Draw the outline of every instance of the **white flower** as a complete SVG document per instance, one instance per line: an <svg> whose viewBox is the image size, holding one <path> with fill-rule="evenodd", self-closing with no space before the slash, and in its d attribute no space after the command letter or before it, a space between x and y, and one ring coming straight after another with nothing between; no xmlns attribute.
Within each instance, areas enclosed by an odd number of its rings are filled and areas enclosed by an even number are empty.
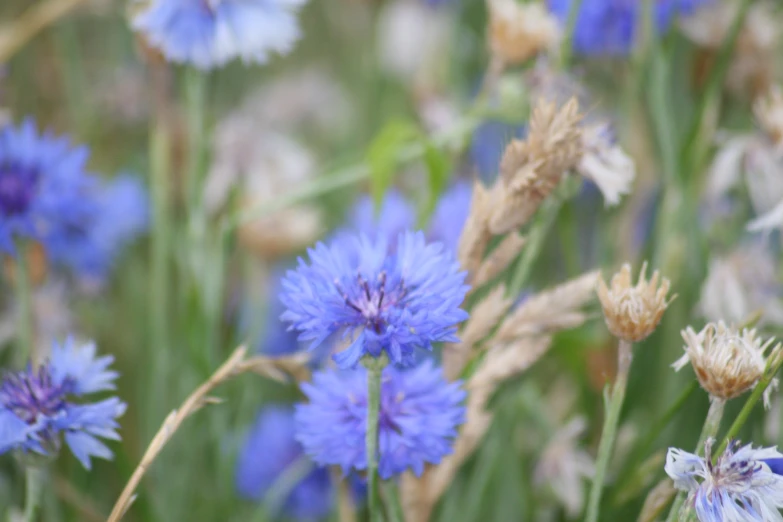
<svg viewBox="0 0 783 522"><path fill-rule="evenodd" d="M633 159L625 153L619 145L614 142L609 125L604 123L591 126L583 130L584 153L577 167L579 173L596 184L602 193L607 206L617 205L622 195L630 193L632 183L635 177L635 165Z"/></svg>
<svg viewBox="0 0 783 522"><path fill-rule="evenodd" d="M576 517L582 511L585 495L585 481L594 475L594 462L591 456L585 451L578 447L578 441L588 426L584 417L576 417L559 430L545 448L535 468L535 481L539 484L547 484L552 492L563 505L569 517Z"/></svg>
<svg viewBox="0 0 783 522"><path fill-rule="evenodd" d="M739 441L734 441L718 459L716 463L712 464L711 448L714 441L709 439L705 445L705 458L674 448L668 449L665 472L673 479L675 487L689 493L689 502L693 503L700 522L783 522L783 517L778 510L783 506L783 478L780 474L783 469L783 456L775 447L753 449L750 444L740 448Z"/></svg>

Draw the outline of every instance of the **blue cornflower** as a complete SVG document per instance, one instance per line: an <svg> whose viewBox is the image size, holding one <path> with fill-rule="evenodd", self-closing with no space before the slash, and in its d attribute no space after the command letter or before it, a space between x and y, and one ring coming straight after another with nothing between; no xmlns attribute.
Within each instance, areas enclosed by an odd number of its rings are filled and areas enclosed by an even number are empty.
<svg viewBox="0 0 783 522"><path fill-rule="evenodd" d="M295 424L293 408L267 407L259 413L257 420L248 435L238 457L236 473L236 483L239 494L246 498L257 501L262 500L278 481L291 469L306 459L302 446L295 438ZM331 508L332 491L328 470L322 466L313 469L287 491L287 495L280 507L290 517L297 520L322 518L328 514Z"/></svg>
<svg viewBox="0 0 783 522"><path fill-rule="evenodd" d="M161 51L168 60L179 63L187 63L204 70L222 66L239 57L244 63L265 63L271 53L288 53L299 36L299 27L295 12L307 0L152 0L150 5L133 19L132 25L134 29L143 33L149 43Z"/></svg>
<svg viewBox="0 0 783 522"><path fill-rule="evenodd" d="M120 250L148 228L149 205L147 193L141 181L134 176L123 175L111 181L100 185L96 184L85 196L94 205L94 211L84 217L77 226L71 226L68 231L53 238L47 242L47 253L53 261L68 266L80 275L103 280Z"/></svg>
<svg viewBox="0 0 783 522"><path fill-rule="evenodd" d="M625 55L630 51L634 43L637 28L640 22L644 2L640 0L583 0L581 4L574 35L573 45L575 52L587 55ZM708 0L655 0L654 5L653 21L655 29L661 33L668 29L677 15L681 13L690 13L699 5ZM565 24L573 0L548 0L549 9Z"/></svg>
<svg viewBox="0 0 783 522"><path fill-rule="evenodd" d="M365 235L372 240L382 237L393 243L401 232L414 228L416 221L416 211L414 207L405 197L402 193L393 189L385 193L379 209L375 209L375 204L369 195L362 196L355 205L351 213L350 219L351 227L358 233Z"/></svg>
<svg viewBox="0 0 783 522"><path fill-rule="evenodd" d="M448 383L443 377L441 371L428 360L413 369L401 370L391 367L384 369L382 376L379 424L379 473L382 478L387 479L408 469L420 476L426 463L438 464L445 455L452 453L452 442L457 434L457 427L464 421L465 409L462 405L465 395L458 382ZM323 465L340 465L346 474L352 469L363 470L367 467L365 443L367 407L367 392L366 369L360 368L352 371L328 371L314 374L312 383L304 383L300 386L310 402L296 406L297 437L310 457L317 463Z"/></svg>
<svg viewBox="0 0 783 522"><path fill-rule="evenodd" d="M750 445L741 447L739 441L733 441L716 463L712 463L711 448L713 441L709 440L705 446L705 458L671 447L667 455L665 469L678 489L689 492L689 501L693 502L697 516L701 522L758 522L783 521L783 517L778 510L783 507L783 455L774 448L754 448Z"/></svg>
<svg viewBox="0 0 783 522"><path fill-rule="evenodd" d="M457 251L460 236L469 213L472 196L472 185L465 181L461 181L456 183L442 194L437 204L428 229L427 236L430 241L438 241L444 244L446 249L453 252Z"/></svg>
<svg viewBox="0 0 783 522"><path fill-rule="evenodd" d="M54 136L48 133L39 134L33 121L29 119L17 127L10 125L0 128L0 252L15 254L14 242L22 237L44 243L47 248L93 213L95 208L91 199L83 197L93 188L94 180L84 172L89 151L84 147L73 147L68 139Z"/></svg>
<svg viewBox="0 0 783 522"><path fill-rule="evenodd" d="M456 342L456 325L467 318L467 313L459 308L469 287L463 285L465 276L452 255L446 253L441 243L426 244L423 232L406 232L398 236L395 249L390 249L388 240L382 237L372 242L365 236L347 236L338 238L328 246L321 243L309 251L310 265L300 258L297 270L288 272L283 282L282 302L288 308L280 317L300 332L300 340L311 341L311 348L316 347L339 330L352 337L352 343L347 349L333 356L340 368L353 368L364 355L379 357L384 350L395 364L406 365L414 363L414 348L431 349L431 342Z"/></svg>
<svg viewBox="0 0 783 522"><path fill-rule="evenodd" d="M116 419L124 413L126 405L115 397L98 402L81 404L71 401L92 393L115 389L114 382L119 374L108 369L113 360L111 356L95 357L96 348L94 344L78 345L71 339L67 339L62 345L54 344L49 361L37 368L29 367L23 371L7 373L0 384L0 454L13 450L29 451L45 455L55 455L59 450L62 436L72 452L85 468L91 469L91 457L111 459L113 454L98 438L118 440Z"/></svg>

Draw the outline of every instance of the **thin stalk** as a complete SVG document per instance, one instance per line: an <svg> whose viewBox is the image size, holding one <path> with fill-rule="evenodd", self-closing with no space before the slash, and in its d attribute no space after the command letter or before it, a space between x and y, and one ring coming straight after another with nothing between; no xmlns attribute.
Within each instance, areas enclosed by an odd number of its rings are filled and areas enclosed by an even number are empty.
<svg viewBox="0 0 783 522"><path fill-rule="evenodd" d="M26 243L22 242L18 246L18 256L14 265L14 274L17 304L18 308L17 343L17 355L20 367L26 364L28 360L37 365L38 357L34 339L34 321L32 303L32 288L28 264L30 260L28 247Z"/></svg>
<svg viewBox="0 0 783 522"><path fill-rule="evenodd" d="M572 0L569 9L566 24L566 29L562 44L560 59L561 70L566 70L570 65L573 53L573 46L574 36L582 3L583 0Z"/></svg>
<svg viewBox="0 0 783 522"><path fill-rule="evenodd" d="M595 472L589 498L585 522L597 522L605 478L617 433L620 415L624 401L629 371L631 366L633 355L631 342L620 340L618 350L618 371L607 406L607 410L596 460Z"/></svg>
<svg viewBox="0 0 783 522"><path fill-rule="evenodd" d="M387 510L387 517L390 522L404 522L405 518L401 504L397 484L393 481L384 481L383 488Z"/></svg>
<svg viewBox="0 0 783 522"><path fill-rule="evenodd" d="M710 438L714 438L718 432L724 411L725 400L714 397L710 397L711 403L698 441L696 447L695 453L699 455L703 454L705 442ZM665 522L673 522L676 520L687 520L690 510L690 506L685 505L686 494L680 491L677 495L673 503L668 516Z"/></svg>
<svg viewBox="0 0 783 522"><path fill-rule="evenodd" d="M383 369L389 361L384 351L381 357L377 358L367 355L363 360L363 364L367 370L367 384L368 388L367 411L366 449L368 490L368 504L371 522L375 522L383 520L378 477L378 426L380 410L381 378Z"/></svg>
<svg viewBox="0 0 783 522"><path fill-rule="evenodd" d="M34 466L27 466L26 471L26 488L24 512L22 520L25 522L35 522L41 503L43 489L44 469Z"/></svg>
<svg viewBox="0 0 783 522"><path fill-rule="evenodd" d="M185 177L185 193L191 220L196 216L192 215L200 211L199 206L202 184L205 135L205 111L207 94L206 83L206 77L204 73L194 68L188 68L186 72L185 85L185 95L187 111L188 140L187 171Z"/></svg>

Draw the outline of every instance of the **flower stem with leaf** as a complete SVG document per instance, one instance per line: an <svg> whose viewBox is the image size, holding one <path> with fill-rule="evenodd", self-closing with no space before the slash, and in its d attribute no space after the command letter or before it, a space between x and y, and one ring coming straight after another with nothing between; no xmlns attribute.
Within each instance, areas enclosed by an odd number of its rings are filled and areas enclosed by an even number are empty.
<svg viewBox="0 0 783 522"><path fill-rule="evenodd" d="M384 351L380 357L365 356L362 362L367 370L367 382L368 390L366 444L368 491L368 502L371 522L375 522L383 520L379 486L378 465L378 428L380 409L381 379L383 369L388 363L388 357Z"/></svg>

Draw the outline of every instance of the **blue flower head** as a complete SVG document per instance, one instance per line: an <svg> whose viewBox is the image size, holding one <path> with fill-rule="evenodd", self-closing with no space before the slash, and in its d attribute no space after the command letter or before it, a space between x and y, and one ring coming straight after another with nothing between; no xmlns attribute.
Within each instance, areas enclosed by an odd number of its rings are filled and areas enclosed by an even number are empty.
<svg viewBox="0 0 783 522"><path fill-rule="evenodd" d="M636 31L640 21L644 4L643 0L582 0L575 29L573 45L575 52L586 55L625 55L630 52L636 37ZM665 32L679 13L688 13L707 0L655 0L654 4L653 21L655 29L660 33ZM548 0L549 8L565 26L573 0Z"/></svg>
<svg viewBox="0 0 783 522"><path fill-rule="evenodd" d="M431 343L440 341L455 342L456 325L468 317L460 307L468 287L464 285L465 273L459 271L459 265L440 243L426 244L423 233L406 232L398 236L395 249L389 249L389 242L383 237L371 242L366 236L340 237L328 246L321 243L309 251L310 265L300 258L297 270L288 272L283 284L281 300L287 309L280 317L300 332L300 340L311 341L311 348L317 347L332 334L342 330L353 341L347 349L333 356L340 368L353 368L365 354L378 358L384 350L395 364L406 365L414 363L414 348L431 349Z"/></svg>
<svg viewBox="0 0 783 522"><path fill-rule="evenodd" d="M455 184L444 192L437 204L429 226L427 236L430 241L440 241L450 252L457 252L459 239L469 214L472 195L472 187L468 182L460 181Z"/></svg>
<svg viewBox="0 0 783 522"><path fill-rule="evenodd" d="M118 374L108 369L113 360L111 356L95 357L95 344L79 345L69 338L64 344L53 346L50 360L37 368L29 367L24 371L7 373L0 384L0 454L15 450L55 456L59 450L62 437L72 452L85 468L91 469L91 457L111 459L113 454L98 438L120 440L116 430L119 426L116 419L124 413L126 405L115 397L92 403L75 402L92 393L114 389L114 382Z"/></svg>
<svg viewBox="0 0 783 522"><path fill-rule="evenodd" d="M256 422L249 433L238 457L236 472L236 485L240 495L251 500L261 501L286 472L306 457L300 443L295 440L295 425L293 409L278 407L268 407L260 412ZM322 466L314 469L301 479L288 493L281 506L284 513L296 520L308 520L322 518L328 514L331 508L332 491L328 470Z"/></svg>
<svg viewBox="0 0 783 522"><path fill-rule="evenodd" d="M392 189L385 193L379 209L376 210L373 200L369 195L362 196L353 208L350 218L351 227L357 232L364 235L373 240L383 237L392 242L403 232L414 228L416 221L416 211L413 205L397 190Z"/></svg>
<svg viewBox="0 0 783 522"><path fill-rule="evenodd" d="M219 67L237 58L246 63L265 63L272 53L288 53L299 36L299 28L296 11L306 0L152 0L149 6L136 16L132 23L133 28L143 34L150 45L158 49L170 61L189 64L203 70Z"/></svg>
<svg viewBox="0 0 783 522"><path fill-rule="evenodd" d="M128 175L122 175L107 183L97 184L85 196L93 203L94 211L84 217L78 225L70 227L68 233L61 234L47 242L47 253L53 261L66 265L82 276L99 279L104 279L121 249L146 230L148 226L148 198L145 188L138 178Z"/></svg>
<svg viewBox="0 0 783 522"><path fill-rule="evenodd" d="M671 447L667 454L665 469L677 488L689 492L689 501L693 503L697 516L701 522L721 522L725 521L748 522L762 522L782 519L778 509L783 508L783 455L774 448L754 448L750 445L743 446L737 441L733 441L713 465L711 452L712 440L706 443L705 458Z"/></svg>
<svg viewBox="0 0 783 522"><path fill-rule="evenodd" d="M0 253L15 253L14 242L20 238L43 242L47 248L96 211L92 200L84 197L92 188L94 180L84 172L89 151L84 147L74 148L66 138L56 137L49 133L39 134L33 121L29 119L17 127L9 125L0 129Z"/></svg>
<svg viewBox="0 0 783 522"><path fill-rule="evenodd" d="M420 476L426 463L438 464L445 455L452 453L452 443L457 434L457 428L464 420L465 410L462 404L465 397L459 382L447 383L439 370L429 360L414 368L403 371L389 366L382 373L379 426L379 473L382 478L387 479L408 469ZM312 383L302 383L302 389L310 402L296 406L297 437L304 447L306 453L317 463L323 465L339 465L346 474L352 469L364 470L367 466L365 443L367 406L367 384L366 370L361 368L351 371L334 371L315 373Z"/></svg>

